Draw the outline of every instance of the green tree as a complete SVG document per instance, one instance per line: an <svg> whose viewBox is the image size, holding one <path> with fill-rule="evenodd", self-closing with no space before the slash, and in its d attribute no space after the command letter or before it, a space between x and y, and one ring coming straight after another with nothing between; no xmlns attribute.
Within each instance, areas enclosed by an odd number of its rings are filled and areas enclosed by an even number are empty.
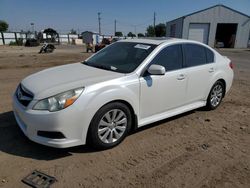
<svg viewBox="0 0 250 188"><path fill-rule="evenodd" d="M116 33L115 31L115 36L120 37L124 36L123 35L123 33L119 31L117 31Z"/></svg>
<svg viewBox="0 0 250 188"><path fill-rule="evenodd" d="M76 30L72 29L71 29L69 33L70 34L77 34Z"/></svg>
<svg viewBox="0 0 250 188"><path fill-rule="evenodd" d="M38 39L39 43L43 41L43 33L42 32L38 32L37 37L37 41Z"/></svg>
<svg viewBox="0 0 250 188"><path fill-rule="evenodd" d="M144 34L140 33L138 33L137 36L140 37L145 37Z"/></svg>
<svg viewBox="0 0 250 188"><path fill-rule="evenodd" d="M166 35L166 25L163 23L159 23L161 24L156 25L155 30L155 36L158 37L165 37Z"/></svg>
<svg viewBox="0 0 250 188"><path fill-rule="evenodd" d="M146 36L149 37L154 37L155 35L155 30L153 26L151 25L149 25L146 30Z"/></svg>
<svg viewBox="0 0 250 188"><path fill-rule="evenodd" d="M51 42L55 42L56 40L57 37L58 39L58 35L59 35L56 30L55 30L51 28L48 28L46 29L42 32L47 34L45 35L50 35L51 37Z"/></svg>
<svg viewBox="0 0 250 188"><path fill-rule="evenodd" d="M3 20L0 20L0 32L4 32L7 31L9 26L7 22Z"/></svg>
<svg viewBox="0 0 250 188"><path fill-rule="evenodd" d="M129 37L136 37L136 35L131 32L130 32L126 35Z"/></svg>

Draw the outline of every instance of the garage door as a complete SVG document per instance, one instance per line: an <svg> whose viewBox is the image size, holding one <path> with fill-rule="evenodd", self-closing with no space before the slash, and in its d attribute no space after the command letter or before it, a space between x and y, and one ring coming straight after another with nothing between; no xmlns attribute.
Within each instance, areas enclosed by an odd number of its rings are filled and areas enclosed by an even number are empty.
<svg viewBox="0 0 250 188"><path fill-rule="evenodd" d="M191 23L189 26L189 30L188 39L198 41L203 43L208 44L209 28L209 24L197 24Z"/></svg>

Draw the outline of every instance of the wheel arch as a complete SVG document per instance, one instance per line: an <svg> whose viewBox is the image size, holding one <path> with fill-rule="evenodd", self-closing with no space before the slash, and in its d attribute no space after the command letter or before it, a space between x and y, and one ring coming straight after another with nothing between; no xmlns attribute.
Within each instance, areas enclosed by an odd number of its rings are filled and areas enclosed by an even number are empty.
<svg viewBox="0 0 250 188"><path fill-rule="evenodd" d="M124 104L128 107L131 112L132 118L132 122L133 124L131 126L131 130L129 131L136 129L138 126L138 120L137 115L133 107L128 101L120 99L116 99L118 100L114 100L109 102L104 105L102 106L104 106L110 103L114 103L116 102Z"/></svg>
<svg viewBox="0 0 250 188"><path fill-rule="evenodd" d="M223 99L226 93L226 83L225 79L221 78L218 78L214 80L210 86L208 92L207 92L205 100L206 99L207 100L212 89L215 83L219 81L223 83L224 88L223 95Z"/></svg>
<svg viewBox="0 0 250 188"><path fill-rule="evenodd" d="M223 78L219 78L221 79L218 79L215 83L218 81L222 82L223 84L224 89L223 94L223 98L225 96L226 90L226 82Z"/></svg>

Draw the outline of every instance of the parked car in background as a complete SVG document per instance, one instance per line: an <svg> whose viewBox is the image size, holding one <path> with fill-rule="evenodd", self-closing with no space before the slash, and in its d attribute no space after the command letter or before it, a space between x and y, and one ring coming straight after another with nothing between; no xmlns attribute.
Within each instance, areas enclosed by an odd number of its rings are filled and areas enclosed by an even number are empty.
<svg viewBox="0 0 250 188"><path fill-rule="evenodd" d="M116 41L122 40L118 37L113 37L111 41L111 43L118 42Z"/></svg>
<svg viewBox="0 0 250 188"><path fill-rule="evenodd" d="M130 130L201 107L206 107L209 111L217 108L232 85L233 77L233 64L227 57L222 56L216 51L208 46L198 42L179 39L152 40L148 39L132 39L115 42L83 62L55 67L33 74L22 80L13 96L13 109L16 120L20 128L28 138L38 143L53 147L64 148L89 143L98 148L110 148L120 144Z"/></svg>
<svg viewBox="0 0 250 188"><path fill-rule="evenodd" d="M215 47L216 48L224 48L224 43L222 42L216 42Z"/></svg>
<svg viewBox="0 0 250 188"><path fill-rule="evenodd" d="M110 39L107 38L103 38L102 42L98 44L95 45L95 52L97 52L108 45L112 44L111 43Z"/></svg>

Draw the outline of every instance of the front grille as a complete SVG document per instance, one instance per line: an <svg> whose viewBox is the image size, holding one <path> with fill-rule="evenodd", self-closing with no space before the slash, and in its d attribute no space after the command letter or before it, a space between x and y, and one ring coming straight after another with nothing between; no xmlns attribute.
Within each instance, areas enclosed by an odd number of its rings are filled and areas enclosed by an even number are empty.
<svg viewBox="0 0 250 188"><path fill-rule="evenodd" d="M33 99L33 94L26 89L20 84L17 89L16 92L16 96L18 100L23 106L27 107L29 104Z"/></svg>

